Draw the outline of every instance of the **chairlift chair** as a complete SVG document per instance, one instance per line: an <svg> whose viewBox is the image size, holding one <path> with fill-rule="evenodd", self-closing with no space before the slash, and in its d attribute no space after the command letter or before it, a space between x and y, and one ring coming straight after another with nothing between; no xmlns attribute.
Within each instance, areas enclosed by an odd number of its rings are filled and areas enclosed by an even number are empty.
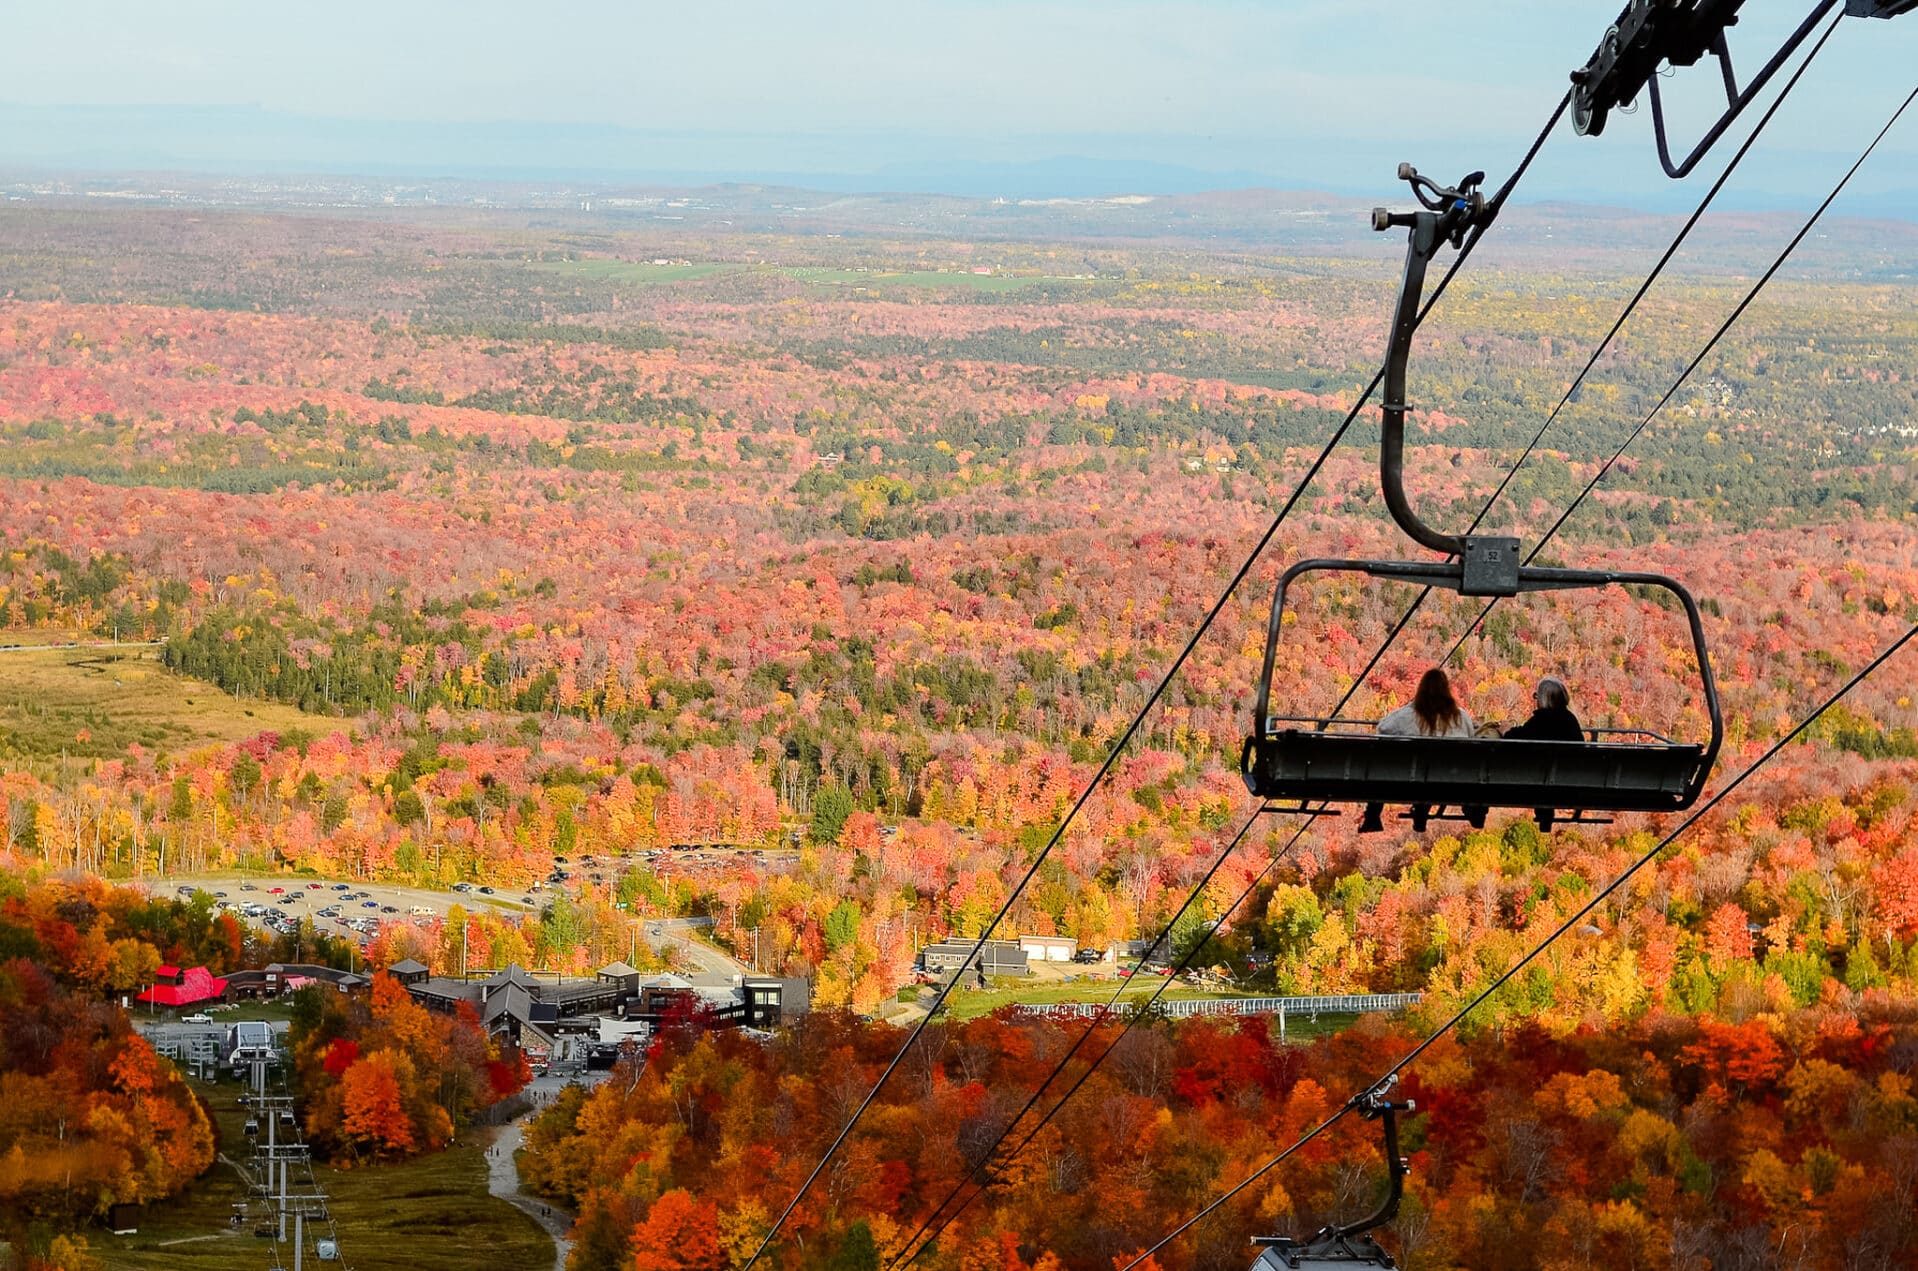
<svg viewBox="0 0 1918 1271"><path fill-rule="evenodd" d="M1426 525L1411 507L1403 488L1405 373L1427 264L1442 242L1458 245L1485 213L1476 172L1455 188L1441 188L1402 163L1398 176L1410 182L1423 210L1402 214L1375 209L1373 228L1410 227L1410 246L1391 331L1384 381L1380 461L1382 494L1395 522L1416 542L1449 558L1443 561L1390 561L1318 558L1299 561L1282 573L1271 608L1251 736L1242 747L1241 772L1252 795L1274 803L1298 802L1289 811L1323 813L1330 804L1383 803L1437 806L1575 809L1602 812L1673 812L1693 805L1709 776L1724 737L1722 715L1698 606L1683 584L1663 574L1522 566L1516 537L1444 534ZM1665 589L1677 598L1688 621L1710 724L1708 743L1680 743L1647 731L1591 730L1582 742L1385 736L1353 729L1372 722L1273 714L1272 683L1288 590L1296 579L1311 572L1345 572L1442 588L1464 596L1500 597L1532 592L1640 585Z"/></svg>

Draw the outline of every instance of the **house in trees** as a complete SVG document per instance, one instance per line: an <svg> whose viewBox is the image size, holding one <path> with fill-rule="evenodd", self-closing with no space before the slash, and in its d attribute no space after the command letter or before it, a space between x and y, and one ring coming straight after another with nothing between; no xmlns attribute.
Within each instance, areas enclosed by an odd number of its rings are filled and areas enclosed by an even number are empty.
<svg viewBox="0 0 1918 1271"><path fill-rule="evenodd" d="M204 966L184 969L171 964L162 964L157 970L155 984L137 995L136 1000L153 1005L180 1007L219 1000L225 995L227 979L213 976Z"/></svg>
<svg viewBox="0 0 1918 1271"><path fill-rule="evenodd" d="M1021 945L1012 941L994 940L985 941L975 958L975 941L953 940L928 945L920 951L921 968L930 973L939 974L975 965L987 976L1023 976L1029 973L1029 955Z"/></svg>
<svg viewBox="0 0 1918 1271"><path fill-rule="evenodd" d="M370 982L366 976L336 968L307 964L270 963L265 968L237 970L225 977L226 985L225 996L230 1000L269 998L292 992L308 984L326 984L341 992L352 992L366 987Z"/></svg>

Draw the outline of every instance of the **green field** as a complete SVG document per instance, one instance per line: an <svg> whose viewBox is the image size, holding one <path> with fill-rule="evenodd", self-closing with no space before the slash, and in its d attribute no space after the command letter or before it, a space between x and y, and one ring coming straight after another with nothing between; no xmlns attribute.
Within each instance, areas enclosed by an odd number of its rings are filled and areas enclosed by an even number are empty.
<svg viewBox="0 0 1918 1271"><path fill-rule="evenodd" d="M952 1018L962 1020L980 1016L1007 1005L1047 1005L1059 1003L1104 1002L1112 995L1112 981L1088 978L1079 981L1039 985L998 978L987 991L959 987L946 1002L946 1011ZM1115 1011L1123 1009L1128 1002L1146 1000L1160 983L1157 977L1143 977L1137 983L1137 987L1128 986ZM1225 996L1175 982L1166 989L1160 1000L1202 998ZM922 986L920 1001L924 1005L936 992L936 986Z"/></svg>
<svg viewBox="0 0 1918 1271"><path fill-rule="evenodd" d="M998 979L986 991L959 989L947 1001L945 1015L959 1022L978 1017L1010 1004L1038 1006L1065 1003L1105 1003L1112 995L1111 982L1088 980L1070 983L1041 985L1025 984L1009 979ZM1357 1022L1359 1015L1326 1014L1315 1017L1291 1016L1285 1022L1287 1040L1304 1040L1341 1031ZM1156 977L1144 977L1135 988L1129 986L1113 1009L1117 1018L1129 1005L1149 998L1159 982ZM1239 995L1214 993L1174 982L1161 996L1159 1001L1232 997ZM918 1004L927 1005L936 992L936 986L920 986ZM1269 1017L1269 1022L1277 1028L1277 1017Z"/></svg>
<svg viewBox="0 0 1918 1271"><path fill-rule="evenodd" d="M266 730L285 732L302 729L317 736L346 727L338 718L309 715L292 707L264 701L241 701L208 684L174 675L160 663L158 647L52 647L44 634L36 633L37 642L0 647L0 758L23 760L113 758L135 742L153 752L177 754L212 744L232 743Z"/></svg>
<svg viewBox="0 0 1918 1271"><path fill-rule="evenodd" d="M317 1164L314 1171L338 1222L343 1262L361 1271L464 1271L476 1267L546 1268L554 1261L554 1243L529 1216L487 1192L483 1131L470 1131L460 1145L413 1162L343 1171ZM89 1234L92 1251L112 1268L250 1271L272 1265L272 1241L227 1228L232 1204L245 1196L235 1168L221 1160L185 1196L145 1209L138 1234L121 1237L98 1232ZM236 1100L242 1086L227 1081L216 1086L195 1085L216 1114L222 1154L243 1160L248 1149ZM286 1266L293 1265L290 1246L282 1254Z"/></svg>

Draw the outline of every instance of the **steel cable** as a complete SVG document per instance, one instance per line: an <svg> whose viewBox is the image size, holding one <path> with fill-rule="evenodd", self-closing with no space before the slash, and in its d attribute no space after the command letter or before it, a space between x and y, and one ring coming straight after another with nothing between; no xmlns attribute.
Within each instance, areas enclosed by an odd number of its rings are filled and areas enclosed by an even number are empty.
<svg viewBox="0 0 1918 1271"><path fill-rule="evenodd" d="M1279 1154L1270 1159L1126 1265L1121 1271L1131 1271L1335 1124L1352 1110L1358 1099L1397 1075L1540 955L1548 946L1591 914L1603 902L1688 830L1914 638L1918 638L1918 624L1913 625L1742 771L1612 881L1391 1066L1369 1086Z"/></svg>
<svg viewBox="0 0 1918 1271"><path fill-rule="evenodd" d="M975 943L967 964L980 955L984 946L1130 742L1147 717L1254 566L1384 378L1382 365L1309 467L1199 625L1048 840ZM924 1031L960 978L956 975L944 985L924 1017L916 1025L763 1238L742 1271L751 1271ZM1569 90L1560 100L1514 172L1487 203L1484 216L1467 239L1419 312L1421 321L1431 311L1491 225L1571 103Z"/></svg>

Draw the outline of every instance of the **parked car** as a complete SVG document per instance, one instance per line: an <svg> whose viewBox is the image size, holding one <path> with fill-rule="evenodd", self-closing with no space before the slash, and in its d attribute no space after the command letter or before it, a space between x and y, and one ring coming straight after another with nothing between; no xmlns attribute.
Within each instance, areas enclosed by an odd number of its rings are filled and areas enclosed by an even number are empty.
<svg viewBox="0 0 1918 1271"><path fill-rule="evenodd" d="M213 1023L212 1017L204 1013L196 1013L182 1017L181 1022L186 1024L209 1025Z"/></svg>
<svg viewBox="0 0 1918 1271"><path fill-rule="evenodd" d="M223 899L227 897L228 893L222 890L223 891L217 891L213 893L216 898Z"/></svg>
<svg viewBox="0 0 1918 1271"><path fill-rule="evenodd" d="M472 892L474 886L469 883L461 882L452 885L451 890L462 893Z"/></svg>
<svg viewBox="0 0 1918 1271"><path fill-rule="evenodd" d="M422 916L430 915L434 912L430 907L416 904L410 907L408 911L411 915Z"/></svg>
<svg viewBox="0 0 1918 1271"><path fill-rule="evenodd" d="M308 889L315 890L323 889L324 884L317 882L309 882L307 885Z"/></svg>
<svg viewBox="0 0 1918 1271"><path fill-rule="evenodd" d="M279 895L284 894L286 889L284 887L276 886L268 889L268 894L275 895Z"/></svg>
<svg viewBox="0 0 1918 1271"><path fill-rule="evenodd" d="M388 914L396 914L400 912L396 906L390 905L384 905L380 907L380 912Z"/></svg>
<svg viewBox="0 0 1918 1271"><path fill-rule="evenodd" d="M182 885L176 889L178 894L182 896L190 896L194 893L195 888L189 885Z"/></svg>
<svg viewBox="0 0 1918 1271"><path fill-rule="evenodd" d="M241 882L239 886L239 890L244 891L253 891L257 890L256 886L249 882Z"/></svg>
<svg viewBox="0 0 1918 1271"><path fill-rule="evenodd" d="M490 895L494 894L494 889L489 886L482 886L478 889L481 894Z"/></svg>
<svg viewBox="0 0 1918 1271"><path fill-rule="evenodd" d="M345 883L337 883L332 886L332 890L336 892L345 892L351 890L350 885Z"/></svg>
<svg viewBox="0 0 1918 1271"><path fill-rule="evenodd" d="M295 896L290 895L281 897L276 903L283 906L294 904L299 899Z"/></svg>
<svg viewBox="0 0 1918 1271"><path fill-rule="evenodd" d="M1083 948L1076 951L1073 956L1073 962L1083 964L1096 964L1105 961L1105 955L1103 951L1091 948Z"/></svg>

